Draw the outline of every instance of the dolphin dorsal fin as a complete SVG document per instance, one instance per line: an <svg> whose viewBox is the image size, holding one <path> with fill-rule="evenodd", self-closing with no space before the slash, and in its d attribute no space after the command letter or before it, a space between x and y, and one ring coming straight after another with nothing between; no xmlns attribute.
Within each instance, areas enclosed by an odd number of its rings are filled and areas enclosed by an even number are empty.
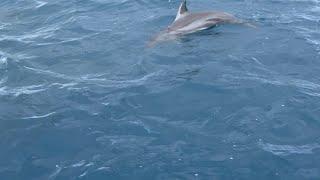
<svg viewBox="0 0 320 180"><path fill-rule="evenodd" d="M182 17L184 16L182 15L185 15L188 11L187 7L187 3L186 0L183 0L179 7L179 9L176 16L175 21Z"/></svg>

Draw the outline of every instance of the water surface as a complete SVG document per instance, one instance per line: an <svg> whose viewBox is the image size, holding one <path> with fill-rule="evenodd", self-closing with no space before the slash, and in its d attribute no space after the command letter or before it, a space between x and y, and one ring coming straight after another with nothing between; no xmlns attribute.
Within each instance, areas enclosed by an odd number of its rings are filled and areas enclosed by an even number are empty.
<svg viewBox="0 0 320 180"><path fill-rule="evenodd" d="M198 11L212 9L225 11L258 25L257 29L236 25L225 25L203 32L187 36L180 40L164 43L154 48L144 48L151 37L169 24L174 18L180 1L174 0L1 0L0 6L0 180L91 180L120 179L146 180L155 179L254 179L320 179L320 173L320 5L320 0L256 0L204 1L189 0L190 10Z"/></svg>

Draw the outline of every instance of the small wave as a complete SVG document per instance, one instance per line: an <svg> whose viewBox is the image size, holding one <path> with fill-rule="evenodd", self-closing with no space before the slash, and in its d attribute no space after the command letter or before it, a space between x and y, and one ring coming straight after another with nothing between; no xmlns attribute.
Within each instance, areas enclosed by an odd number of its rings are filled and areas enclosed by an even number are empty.
<svg viewBox="0 0 320 180"><path fill-rule="evenodd" d="M46 5L47 4L49 3L47 2L36 0L33 1L37 4L36 5L35 8L38 9L36 8L40 8Z"/></svg>
<svg viewBox="0 0 320 180"><path fill-rule="evenodd" d="M312 22L312 25L310 27L302 26L296 26L293 28L297 34L298 34L303 37L306 41L308 43L315 47L316 50L319 54L320 52L320 41L319 37L320 37L319 27L318 22L319 24L319 15L320 15L318 10L317 14L301 13L296 15L296 16L294 17L303 19L304 21L308 21ZM317 9L320 9L320 6L316 6ZM314 12L315 8L314 7L312 11Z"/></svg>
<svg viewBox="0 0 320 180"><path fill-rule="evenodd" d="M316 49L319 53L320 55L320 40L310 39L311 38L306 38L307 42L311 44L316 46Z"/></svg>
<svg viewBox="0 0 320 180"><path fill-rule="evenodd" d="M55 37L56 34L55 33L67 24L75 22L75 18L73 17L71 17L67 19L66 20L51 24L50 25L38 28L30 32L27 32L20 35L4 35L0 36L0 41L3 41L8 40L21 42L26 43L32 43L37 42L40 38L45 39L52 38L50 37Z"/></svg>
<svg viewBox="0 0 320 180"><path fill-rule="evenodd" d="M87 175L88 172L86 171L84 172L78 176L80 177L78 178L81 178Z"/></svg>
<svg viewBox="0 0 320 180"><path fill-rule="evenodd" d="M53 83L48 85L44 84L38 85L33 85L21 87L14 87L16 88L4 86L0 88L0 95L6 96L7 95L11 95L17 97L23 94L27 94L28 95L37 93L45 91L48 89L53 87L56 88L60 89L69 88L77 85L79 83L70 82L72 83ZM0 79L0 85L6 82L8 78L6 77L2 79Z"/></svg>
<svg viewBox="0 0 320 180"><path fill-rule="evenodd" d="M259 144L258 144L262 149L275 155L282 156L287 156L293 154L312 154L314 149L316 149L320 148L320 145L318 144L310 144L297 146L291 145L278 145L267 143L259 142Z"/></svg>
<svg viewBox="0 0 320 180"><path fill-rule="evenodd" d="M56 114L56 112L52 112L44 115L38 115L27 117L21 118L24 119L39 119L48 117L54 114Z"/></svg>
<svg viewBox="0 0 320 180"><path fill-rule="evenodd" d="M282 1L284 0L272 0L272 2L276 2L287 3L297 2L306 3L319 3L320 1L320 0L288 0Z"/></svg>
<svg viewBox="0 0 320 180"><path fill-rule="evenodd" d="M63 168L58 165L56 165L56 169L49 177L49 179L54 179L59 175Z"/></svg>
<svg viewBox="0 0 320 180"><path fill-rule="evenodd" d="M94 34L90 34L85 36L74 38L69 38L63 39L59 41L55 42L51 42L37 43L36 45L40 46L53 45L63 44L67 43L74 42L86 39L94 36L100 33L92 33Z"/></svg>
<svg viewBox="0 0 320 180"><path fill-rule="evenodd" d="M7 78L2 78L4 79L0 79L0 85L6 82L7 82Z"/></svg>
<svg viewBox="0 0 320 180"><path fill-rule="evenodd" d="M73 82L69 83L54 83L50 84L50 87L54 86L58 86L59 89L63 89L64 88L76 86L78 83L74 83Z"/></svg>
<svg viewBox="0 0 320 180"><path fill-rule="evenodd" d="M320 6L315 6L317 7L312 8L311 11L317 13L319 13L320 11Z"/></svg>
<svg viewBox="0 0 320 180"><path fill-rule="evenodd" d="M70 166L73 167L80 167L86 164L86 161L85 160L81 160L81 161Z"/></svg>
<svg viewBox="0 0 320 180"><path fill-rule="evenodd" d="M0 30L7 28L6 27L10 25L11 24L7 23L0 22Z"/></svg>
<svg viewBox="0 0 320 180"><path fill-rule="evenodd" d="M128 0L91 0L91 1L99 3L117 3L121 4L130 1Z"/></svg>
<svg viewBox="0 0 320 180"><path fill-rule="evenodd" d="M142 146L151 143L154 138L152 137L142 137L131 135L113 136L109 136L106 135L96 138L96 141L102 144L107 144L123 146L129 146L127 147L134 145Z"/></svg>
<svg viewBox="0 0 320 180"><path fill-rule="evenodd" d="M0 95L4 95L2 96L8 95L12 95L16 97L17 97L23 94L29 94L27 95L33 94L44 91L47 89L43 87L45 86L43 85L30 85L32 86L28 86L13 88L9 87L11 88L5 86L0 88Z"/></svg>
<svg viewBox="0 0 320 180"><path fill-rule="evenodd" d="M89 83L93 83L95 82L100 84L96 84L105 87L110 87L115 88L113 87L122 88L132 86L137 86L142 85L150 78L157 76L162 72L160 71L151 73L144 76L140 78L127 80L112 80L104 78L98 78L104 75L98 74L90 74L84 75L80 77L74 77L54 72L47 70L43 70L30 67L26 66L24 66L25 68L33 71L40 74L44 74L52 77L59 78L66 80L70 80L74 83L79 83L84 82Z"/></svg>
<svg viewBox="0 0 320 180"><path fill-rule="evenodd" d="M224 75L224 78L234 80L248 80L257 81L263 83L270 84L278 86L292 86L297 88L304 93L306 92L304 91L308 91L308 93L313 92L320 93L320 84L319 84L305 80L299 79L289 78L285 76L282 76L278 74L274 74L275 79L271 76L263 76L256 74L252 74L248 73L248 74L240 76L238 76Z"/></svg>
<svg viewBox="0 0 320 180"><path fill-rule="evenodd" d="M1 57L0 60L0 70L6 69L8 64L7 59L7 57Z"/></svg>
<svg viewBox="0 0 320 180"><path fill-rule="evenodd" d="M110 170L110 167L108 167L102 166L104 167L100 167L95 170L97 171L106 171Z"/></svg>
<svg viewBox="0 0 320 180"><path fill-rule="evenodd" d="M10 54L3 51L0 51L0 56L3 56L10 59L10 60L14 60L18 61L24 59L30 59L35 57L36 56L32 56L22 53L20 53Z"/></svg>
<svg viewBox="0 0 320 180"><path fill-rule="evenodd" d="M149 133L149 134L153 132L150 128L150 126L149 128L146 124L139 120L135 121L130 121L128 122L138 126L142 127L145 131Z"/></svg>
<svg viewBox="0 0 320 180"><path fill-rule="evenodd" d="M320 97L320 92L316 93L318 92L314 92L304 91L304 93L310 96L319 97Z"/></svg>
<svg viewBox="0 0 320 180"><path fill-rule="evenodd" d="M102 17L105 15L102 13L91 13L90 15L82 16L78 16L77 19L77 23L84 29L92 31L107 32L111 32L112 30L112 28L108 26L105 26L105 24L111 24L115 23L115 20L111 18L100 18L98 17Z"/></svg>
<svg viewBox="0 0 320 180"><path fill-rule="evenodd" d="M59 73L51 72L53 71L39 69L26 66L23 67L29 70L34 71L35 73L48 75L52 77L64 79L69 80L74 80L74 78L70 77L67 76Z"/></svg>

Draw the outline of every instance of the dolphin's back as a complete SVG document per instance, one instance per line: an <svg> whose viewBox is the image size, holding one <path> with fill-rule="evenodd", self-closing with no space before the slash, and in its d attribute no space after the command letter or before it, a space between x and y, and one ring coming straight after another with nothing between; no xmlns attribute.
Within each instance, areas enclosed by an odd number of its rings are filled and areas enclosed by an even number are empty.
<svg viewBox="0 0 320 180"><path fill-rule="evenodd" d="M193 32L198 30L205 29L215 26L216 24L223 23L234 23L239 20L230 14L222 12L204 12L202 13L189 13L175 21L168 27L168 31L171 32L176 32L187 33L188 31Z"/></svg>

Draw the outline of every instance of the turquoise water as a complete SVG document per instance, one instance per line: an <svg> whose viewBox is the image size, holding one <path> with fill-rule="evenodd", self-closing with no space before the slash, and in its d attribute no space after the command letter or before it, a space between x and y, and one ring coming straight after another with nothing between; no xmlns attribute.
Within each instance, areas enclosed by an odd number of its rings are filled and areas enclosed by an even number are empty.
<svg viewBox="0 0 320 180"><path fill-rule="evenodd" d="M199 33L186 36L179 40L163 43L153 48L144 47L149 40L173 21L180 1L176 0L26 0L0 0L0 180L111 180L125 179L140 180L163 179L230 180L264 179L319 180L320 174L320 0L269 0L189 1L189 9L194 11L209 10L223 10L257 25L257 29L236 25L224 25Z"/></svg>

